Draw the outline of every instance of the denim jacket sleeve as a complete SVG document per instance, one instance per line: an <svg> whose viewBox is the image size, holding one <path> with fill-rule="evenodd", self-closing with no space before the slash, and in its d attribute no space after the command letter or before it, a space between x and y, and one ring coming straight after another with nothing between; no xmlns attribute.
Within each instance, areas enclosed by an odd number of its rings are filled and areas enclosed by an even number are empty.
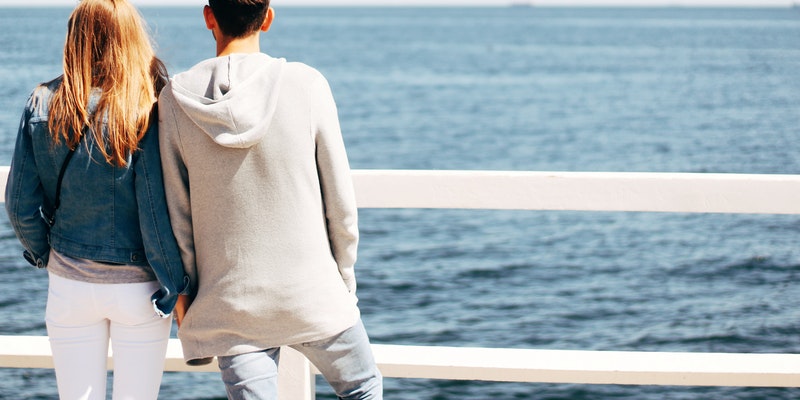
<svg viewBox="0 0 800 400"><path fill-rule="evenodd" d="M149 262L161 284L161 289L153 295L152 299L157 308L165 314L169 314L174 308L178 294L187 294L191 287L188 277L184 271L177 243L173 233L166 204L161 166L157 123L155 117L150 128L141 141L135 168L136 180L135 184L140 216L139 217L145 251Z"/></svg>
<svg viewBox="0 0 800 400"><path fill-rule="evenodd" d="M40 215L39 208L42 204L45 195L42 183L38 172L34 155L32 133L30 122L34 97L31 96L22 116L17 136L16 143L5 192L5 206L11 224L17 237L23 246L25 259L31 264L40 268L46 267L48 261L50 249L48 238L48 227Z"/></svg>

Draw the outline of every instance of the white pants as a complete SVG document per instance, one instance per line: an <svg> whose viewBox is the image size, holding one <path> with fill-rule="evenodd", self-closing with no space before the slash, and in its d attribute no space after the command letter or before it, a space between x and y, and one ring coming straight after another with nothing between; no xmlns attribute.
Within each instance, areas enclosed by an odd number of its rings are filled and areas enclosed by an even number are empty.
<svg viewBox="0 0 800 400"><path fill-rule="evenodd" d="M163 372L165 355L171 327L171 318L163 319L157 316L150 301L150 297L158 288L157 282L126 284L96 284L70 280L50 273L48 298L46 312L46 323L54 361L59 397L63 400L105 400L106 395L108 342L110 338L114 357L113 400L142 400L157 399Z"/></svg>

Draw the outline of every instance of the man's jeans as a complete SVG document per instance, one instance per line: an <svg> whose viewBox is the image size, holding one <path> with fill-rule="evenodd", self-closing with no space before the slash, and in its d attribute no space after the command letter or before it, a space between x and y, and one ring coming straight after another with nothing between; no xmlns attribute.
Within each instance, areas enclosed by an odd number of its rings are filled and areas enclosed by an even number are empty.
<svg viewBox="0 0 800 400"><path fill-rule="evenodd" d="M290 346L300 352L319 370L341 399L361 399L378 400L382 399L382 377L377 367L363 323L359 320L356 325L335 336L323 340ZM280 348L272 348L261 351L232 356L218 356L218 362L229 400L270 400L277 399L278 364L280 356Z"/></svg>

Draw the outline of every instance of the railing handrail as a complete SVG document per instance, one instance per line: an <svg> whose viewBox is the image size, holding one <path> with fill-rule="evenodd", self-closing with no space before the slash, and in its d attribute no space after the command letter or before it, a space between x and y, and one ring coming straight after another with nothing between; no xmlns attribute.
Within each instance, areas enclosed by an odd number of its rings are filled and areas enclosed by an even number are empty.
<svg viewBox="0 0 800 400"><path fill-rule="evenodd" d="M354 170L353 175L359 208L443 208L542 210L673 212L708 213L800 214L800 175L776 174L670 173L640 172L586 172L518 171L412 170Z"/></svg>
<svg viewBox="0 0 800 400"><path fill-rule="evenodd" d="M800 387L800 354L607 351L523 349L396 345L374 344L373 349L383 376L395 378L418 378L515 382L704 386ZM54 368L47 336L0 336L0 367L25 368ZM174 338L169 341L164 371L193 372L218 372L214 363L203 366L189 366L184 363L180 342ZM293 362L309 373L319 373L312 366L293 359ZM113 367L113 354L109 352L108 367ZM281 367L285 366L286 354L281 354Z"/></svg>
<svg viewBox="0 0 800 400"><path fill-rule="evenodd" d="M800 214L800 175L672 173L481 171L376 170L353 170L353 177L359 208L429 208L670 212L708 213ZM385 376L392 377L568 383L716 386L769 386L800 387L800 354L759 354L583 351L566 350L502 349L373 345L378 363ZM0 367L52 368L52 361L46 337L0 336ZM287 349L281 358L280 382L282 399L313 399L315 370L302 356ZM214 365L199 368L184 365L179 340L171 338L165 368L176 371L217 371ZM0 190L4 191L9 167L0 167Z"/></svg>
<svg viewBox="0 0 800 400"><path fill-rule="evenodd" d="M479 171L457 170L365 170L352 171L358 206L362 208L433 208L603 211L678 212L697 213L800 214L800 175L778 174L667 173L645 172L570 172L548 171ZM0 192L4 192L9 166L0 166Z"/></svg>

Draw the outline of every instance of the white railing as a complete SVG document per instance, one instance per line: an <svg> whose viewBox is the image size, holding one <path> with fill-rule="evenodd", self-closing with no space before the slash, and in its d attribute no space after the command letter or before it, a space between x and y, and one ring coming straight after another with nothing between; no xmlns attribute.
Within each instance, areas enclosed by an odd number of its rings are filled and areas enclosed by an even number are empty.
<svg viewBox="0 0 800 400"><path fill-rule="evenodd" d="M606 211L786 214L800 214L800 175L565 172L442 171L377 170L355 170L353 174L359 208L437 208ZM374 351L380 368L385 377L593 384L800 387L800 354L763 354L595 351L473 348L382 345L375 344ZM47 337L0 336L0 367L27 368L53 368ZM314 398L314 375L318 372L298 353L286 350L281 359L280 382L282 399L302 400ZM178 339L171 339L164 369L174 371L217 371L213 364L202 368L185 366ZM8 167L0 168L0 190L4 190Z"/></svg>

